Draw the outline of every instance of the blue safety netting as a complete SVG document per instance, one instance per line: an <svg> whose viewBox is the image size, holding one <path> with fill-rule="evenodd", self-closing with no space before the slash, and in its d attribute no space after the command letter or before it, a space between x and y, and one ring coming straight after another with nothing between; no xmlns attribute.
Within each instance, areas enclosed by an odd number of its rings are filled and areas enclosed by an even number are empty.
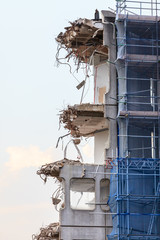
<svg viewBox="0 0 160 240"><path fill-rule="evenodd" d="M108 203L113 214L112 216L113 224L113 229L111 233L108 237L109 240L114 239L140 239L160 239L160 188L159 175L160 159L146 159L126 158L116 159L118 165L112 169L112 173L110 181L110 195Z"/></svg>

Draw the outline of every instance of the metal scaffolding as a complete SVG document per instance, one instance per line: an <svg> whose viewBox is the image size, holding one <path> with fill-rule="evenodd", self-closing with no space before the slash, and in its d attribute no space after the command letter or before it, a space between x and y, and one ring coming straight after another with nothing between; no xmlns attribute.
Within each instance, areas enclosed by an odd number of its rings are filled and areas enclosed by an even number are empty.
<svg viewBox="0 0 160 240"><path fill-rule="evenodd" d="M117 0L117 15L116 19L117 35L117 60L116 60L118 88L118 157L115 161L112 171L117 173L117 175L111 175L111 187L109 203L113 217L113 230L107 239L160 239L160 76L160 17L157 16L160 14L160 1L137 1Z"/></svg>
<svg viewBox="0 0 160 240"><path fill-rule="evenodd" d="M120 14L130 14L142 16L142 15L153 16L158 16L160 13L160 4L158 0L143 0L139 1L135 0L116 0L117 2L117 13Z"/></svg>

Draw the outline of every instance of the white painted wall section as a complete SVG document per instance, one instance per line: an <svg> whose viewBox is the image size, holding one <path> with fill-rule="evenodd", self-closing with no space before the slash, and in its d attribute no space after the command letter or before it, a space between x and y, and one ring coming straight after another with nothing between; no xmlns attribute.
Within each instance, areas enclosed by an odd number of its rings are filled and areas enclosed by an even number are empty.
<svg viewBox="0 0 160 240"><path fill-rule="evenodd" d="M105 94L109 92L110 88L110 80L109 67L109 63L104 63L102 64L96 65L94 68L94 100L95 104L98 104L105 103Z"/></svg>

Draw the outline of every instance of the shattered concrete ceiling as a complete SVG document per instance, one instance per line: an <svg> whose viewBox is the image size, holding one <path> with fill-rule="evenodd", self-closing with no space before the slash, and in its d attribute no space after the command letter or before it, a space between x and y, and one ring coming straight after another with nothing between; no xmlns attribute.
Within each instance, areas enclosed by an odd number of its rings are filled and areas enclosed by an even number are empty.
<svg viewBox="0 0 160 240"><path fill-rule="evenodd" d="M86 104L82 104L80 105L68 106L68 110L63 110L63 112L60 116L60 123L64 124L64 128L66 128L71 131L70 132L73 137L88 136L92 136L98 131L107 130L109 127L109 122L108 120L104 118L104 105Z"/></svg>
<svg viewBox="0 0 160 240"><path fill-rule="evenodd" d="M51 163L43 165L41 167L37 172L37 174L41 177L44 182L48 181L47 180L47 177L52 177L57 178L61 183L62 179L59 177L61 168L66 164L76 164L81 165L81 162L80 161L64 159L62 160L61 160Z"/></svg>
<svg viewBox="0 0 160 240"><path fill-rule="evenodd" d="M69 55L73 54L82 61L84 62L88 62L90 58L93 54L99 54L104 55L107 59L108 57L108 48L105 46L103 46L103 25L100 20L99 22L93 20L83 19L79 19L73 22L70 22L71 26L65 28L66 31L63 33L61 32L56 39L56 41L62 45L63 45L68 49L72 49L66 57L66 58L70 56Z"/></svg>

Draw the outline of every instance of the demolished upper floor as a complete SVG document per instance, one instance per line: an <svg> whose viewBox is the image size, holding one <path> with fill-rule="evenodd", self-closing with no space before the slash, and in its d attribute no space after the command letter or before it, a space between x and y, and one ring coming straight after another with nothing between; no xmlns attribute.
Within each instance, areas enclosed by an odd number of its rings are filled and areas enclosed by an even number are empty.
<svg viewBox="0 0 160 240"><path fill-rule="evenodd" d="M78 63L82 62L90 64L94 64L93 57L96 55L100 57L101 63L109 58L109 51L108 47L104 42L104 23L109 22L113 23L115 19L115 14L109 11L102 11L102 19L100 19L95 13L95 19L89 19L83 18L85 19L79 18L80 19L73 21L75 22L69 22L71 26L65 27L65 32L60 32L56 39L59 45L59 48L64 47L67 52L67 56L66 54L65 59L69 61L71 57L75 59Z"/></svg>

